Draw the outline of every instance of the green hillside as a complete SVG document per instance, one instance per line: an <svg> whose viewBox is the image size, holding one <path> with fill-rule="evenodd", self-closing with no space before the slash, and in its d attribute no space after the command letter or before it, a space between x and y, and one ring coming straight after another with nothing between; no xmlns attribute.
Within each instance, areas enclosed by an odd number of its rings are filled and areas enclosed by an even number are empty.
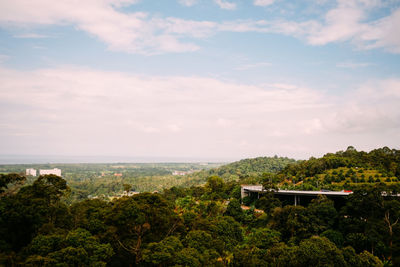
<svg viewBox="0 0 400 267"><path fill-rule="evenodd" d="M308 160L288 165L281 171L277 175L281 188L316 190L321 188L337 190L340 189L350 189L363 184L384 182L385 183L395 183L399 182L400 172L400 151L395 149L390 149L386 147L373 150L369 152L358 151L353 147L348 147L346 151L341 151L334 153L329 153L320 158L311 158Z"/></svg>
<svg viewBox="0 0 400 267"><path fill-rule="evenodd" d="M275 174L284 169L287 165L296 163L296 160L285 157L279 157L276 156L272 157L259 157L255 158L245 159L215 168L199 172L186 176L189 180L195 183L200 184L205 183L205 182L209 176L218 176L222 178L226 181L239 181L243 183L260 183L263 179L263 175L267 173L273 173Z"/></svg>
<svg viewBox="0 0 400 267"><path fill-rule="evenodd" d="M296 160L285 157L258 157L257 158L245 159L222 166L218 168L209 170L208 172L213 175L217 175L223 177L229 175L236 175L239 177L258 176L264 173L276 173L284 169L288 164L292 164L296 162Z"/></svg>

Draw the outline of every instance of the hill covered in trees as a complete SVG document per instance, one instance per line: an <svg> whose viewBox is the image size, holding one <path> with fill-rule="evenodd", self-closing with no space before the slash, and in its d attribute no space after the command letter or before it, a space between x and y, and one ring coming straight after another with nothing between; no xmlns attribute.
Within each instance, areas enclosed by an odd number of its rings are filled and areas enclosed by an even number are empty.
<svg viewBox="0 0 400 267"><path fill-rule="evenodd" d="M284 188L296 188L301 189L316 190L324 188L333 190L350 189L362 184L383 182L388 183L396 183L400 181L400 150L392 149L385 147L373 150L369 152L357 151L354 147L350 146L344 151L339 151L335 153L329 153L320 158L311 158L305 161L300 161L294 164L289 164L284 168L274 177L274 181L277 182L279 187Z"/></svg>
<svg viewBox="0 0 400 267"><path fill-rule="evenodd" d="M229 179L236 178L243 178L260 176L264 173L277 173L285 168L288 164L292 164L296 162L296 160L285 157L279 157L276 156L272 157L259 157L255 158L245 159L215 168L207 171L208 175L217 175L223 178L225 177Z"/></svg>
<svg viewBox="0 0 400 267"><path fill-rule="evenodd" d="M245 159L207 170L205 170L188 175L185 177L193 180L198 183L186 184L182 184L186 186L204 184L209 176L217 176L221 177L224 181L232 181L244 183L261 183L265 174L270 173L276 174L280 171L284 169L288 164L292 164L296 163L296 160L285 157L273 156L275 157L260 157Z"/></svg>

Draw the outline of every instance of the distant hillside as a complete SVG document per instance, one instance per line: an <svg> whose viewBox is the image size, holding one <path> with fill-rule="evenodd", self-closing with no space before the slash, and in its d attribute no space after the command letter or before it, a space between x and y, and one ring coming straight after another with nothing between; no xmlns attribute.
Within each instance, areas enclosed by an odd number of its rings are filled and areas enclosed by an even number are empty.
<svg viewBox="0 0 400 267"><path fill-rule="evenodd" d="M258 176L264 173L277 173L285 168L289 164L296 163L296 160L285 157L276 157L259 157L255 158L245 159L222 166L208 171L209 175L217 175L223 177L227 175L235 175L239 177L239 178L251 176Z"/></svg>
<svg viewBox="0 0 400 267"><path fill-rule="evenodd" d="M301 161L295 164L289 164L279 172L278 177L280 177L283 187L292 187L296 185L309 190L317 189L322 187L332 189L351 188L360 184L381 182L390 183L398 183L400 176L400 150L392 149L385 147L373 150L369 152L357 151L354 147L350 146L346 151L341 151L334 153L329 153L320 158L311 158L305 161Z"/></svg>
<svg viewBox="0 0 400 267"><path fill-rule="evenodd" d="M285 157L276 157L259 157L255 158L245 159L215 168L208 170L206 170L185 176L182 182L182 186L188 186L201 184L205 182L209 176L213 176L214 175L219 176L226 181L240 181L244 183L260 183L262 180L262 175L265 173L277 173L285 168L289 164L296 163L296 160Z"/></svg>

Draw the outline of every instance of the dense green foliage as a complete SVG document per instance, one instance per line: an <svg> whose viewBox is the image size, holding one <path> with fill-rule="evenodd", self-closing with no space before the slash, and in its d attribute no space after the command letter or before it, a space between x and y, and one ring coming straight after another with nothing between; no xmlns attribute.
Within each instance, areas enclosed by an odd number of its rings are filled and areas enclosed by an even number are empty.
<svg viewBox="0 0 400 267"><path fill-rule="evenodd" d="M277 206L273 208L265 203L275 200L272 195L264 199L265 213L254 213L253 209L243 211L234 189L238 184L226 183L217 176L210 177L205 186L186 188L172 188L161 193L144 193L108 201L98 199L81 201L68 206L61 201L69 189L62 178L52 175L39 177L32 185L25 186L17 193L0 198L0 265L57 266L228 266L383 266L382 260L387 264L400 265L400 201L395 188L382 184L362 187L349 196L345 206L337 211L332 200L322 197L315 199L307 206Z"/></svg>
<svg viewBox="0 0 400 267"><path fill-rule="evenodd" d="M305 206L290 206L277 199L271 190L259 199L246 199L251 206L243 209L240 202L240 183L249 179L246 175L238 179L229 179L209 174L204 185L187 187L171 187L159 193L144 193L107 200L101 199L88 199L71 203L67 201L72 193L68 182L60 177L52 175L41 176L21 187L25 177L15 174L2 174L0 188L0 266L201 266L391 266L400 266L400 185L395 181L380 183L376 179L368 183L355 183L354 192L340 205L323 196L314 199ZM249 173L255 170L257 180L264 179L264 185L273 188L284 180L291 180L309 166L306 161L289 166L274 174L269 173L259 174L266 170L258 166L253 168L243 167L253 161L243 161L239 166L243 169L235 173ZM373 170L381 173L388 172L385 166L391 166L393 177L397 177L397 150L387 156L387 163L375 156L373 166L362 160L344 165L334 165L311 174L328 174L339 168ZM352 157L346 156L346 162L352 162ZM125 183L126 191L133 186ZM344 152L333 154L340 158ZM310 159L314 163L324 159ZM289 179L281 178L286 172ZM218 174L218 169L209 173ZM231 166L222 170L235 169ZM232 175L231 171L222 173ZM303 182L309 177L305 176Z"/></svg>
<svg viewBox="0 0 400 267"><path fill-rule="evenodd" d="M221 165L220 163L126 163L104 164L29 164L7 165L0 165L0 173L17 173L24 174L26 168L43 169L49 169L58 168L62 170L62 175L71 189L71 194L69 194L69 202L82 200L93 197L100 197L105 199L109 196L114 196L124 192L124 185L130 185L131 191L146 192L159 191L174 186L190 186L205 183L207 177L199 176L191 176L173 175L174 171L181 172L198 172L205 171L211 168L215 168ZM27 182L32 183L35 177L27 176Z"/></svg>
<svg viewBox="0 0 400 267"><path fill-rule="evenodd" d="M273 157L260 157L248 159L245 159L222 166L218 168L212 169L206 172L208 176L212 175L216 175L226 180L244 180L250 178L259 178L265 173L277 173L283 169L289 164L295 164L296 160L285 157L279 157L275 156Z"/></svg>
<svg viewBox="0 0 400 267"><path fill-rule="evenodd" d="M400 182L400 150L390 149L386 147L373 150L369 152L359 151L350 146L346 151L340 151L336 153L329 153L320 158L311 158L307 160L288 165L274 177L276 182L280 182L279 188L312 190L327 189L335 190L348 189L353 189L363 184L372 184L382 182L389 183L396 183Z"/></svg>
<svg viewBox="0 0 400 267"><path fill-rule="evenodd" d="M121 194L128 186L132 191L143 192L149 192L158 191L175 186L187 187L205 184L209 176L216 175L221 177L226 181L236 181L240 180L244 183L260 183L262 180L262 174L271 172L275 173L284 168L287 164L296 162L294 159L274 157L262 157L251 159L247 159L222 166L220 163L139 163L93 164L55 164L13 165L0 165L0 173L24 173L26 168L45 169L60 168L62 171L62 176L67 182L72 192L68 196L68 202L80 201L88 198L99 197L104 199ZM34 177L28 177L28 184L33 182ZM172 175L175 171L186 175Z"/></svg>
<svg viewBox="0 0 400 267"><path fill-rule="evenodd" d="M297 164L291 164L285 167L281 173L290 176L294 176L300 179L302 178L314 176L318 174L323 174L326 170L340 168L338 167L375 169L389 177L400 177L400 150L390 149L386 147L373 150L368 153L363 151L358 151L353 147L349 146L346 151L341 151L334 153L329 153L318 159L314 158L310 158L309 160L301 162Z"/></svg>

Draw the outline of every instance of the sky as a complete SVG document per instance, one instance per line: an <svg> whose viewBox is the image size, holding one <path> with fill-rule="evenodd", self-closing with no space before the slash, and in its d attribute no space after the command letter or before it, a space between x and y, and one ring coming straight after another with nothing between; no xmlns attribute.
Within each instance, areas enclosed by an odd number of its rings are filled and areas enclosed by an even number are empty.
<svg viewBox="0 0 400 267"><path fill-rule="evenodd" d="M275 155L303 159L345 149L349 146L366 151L385 146L399 149L400 131L400 0L289 0L84 0L0 0L0 155L104 156L117 157L233 159Z"/></svg>

